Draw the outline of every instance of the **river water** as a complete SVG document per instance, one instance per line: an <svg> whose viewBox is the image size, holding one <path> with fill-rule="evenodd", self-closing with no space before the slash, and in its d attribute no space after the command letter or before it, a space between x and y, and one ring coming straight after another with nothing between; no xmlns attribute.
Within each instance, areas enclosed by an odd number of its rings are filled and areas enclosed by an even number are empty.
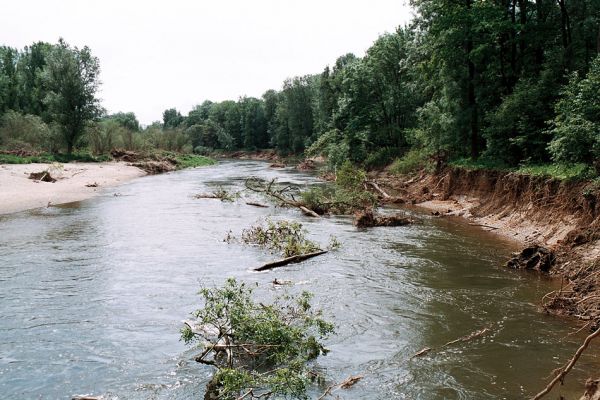
<svg viewBox="0 0 600 400"><path fill-rule="evenodd" d="M231 204L192 196L221 186L229 190L241 190L245 177L254 176L302 185L317 184L315 177L290 170L275 170L260 162L226 161L215 166L141 178L86 201L0 217L0 399L67 399L76 394L102 395L109 399L200 399L212 370L192 360L197 351L179 341L180 324L199 304L198 290L201 285L220 285L228 276L260 285L256 295L269 297L282 290L269 284L275 278L294 282L290 292L312 291L315 303L335 325L338 333L325 342L332 352L316 361L331 383L355 374L365 375L353 388L334 392L345 399L522 399L542 388L549 373L570 357L585 333L566 336L578 327L539 312L539 299L557 284L533 274L505 270L501 265L515 245L458 220L438 219L422 213L423 224L404 227L357 230L348 218L336 217L317 219L305 218L294 209L258 208L246 205L243 198ZM267 217L300 220L310 233L310 238L325 245L333 233L342 244L341 250L298 264L260 274L248 270L277 257L259 249L222 241L230 229L236 235L259 219ZM573 395L573 387L581 395L581 381L600 367L599 359L592 353L583 357L560 393ZM435 347L487 326L492 333L412 360L410 356L425 347ZM311 389L310 398L317 398L327 385Z"/></svg>

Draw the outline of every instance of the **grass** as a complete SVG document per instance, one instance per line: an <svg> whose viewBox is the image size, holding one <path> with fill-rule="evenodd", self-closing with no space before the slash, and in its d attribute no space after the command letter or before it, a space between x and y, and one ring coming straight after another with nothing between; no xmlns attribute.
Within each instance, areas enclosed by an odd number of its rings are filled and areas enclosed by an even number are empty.
<svg viewBox="0 0 600 400"><path fill-rule="evenodd" d="M501 170L505 171L514 170L514 169L505 164L499 161L484 158L480 158L476 160L472 160L471 158L462 158L451 161L449 164L452 166L466 169L471 170Z"/></svg>
<svg viewBox="0 0 600 400"><path fill-rule="evenodd" d="M216 163L214 159L204 156L192 154L179 154L174 157L177 162L177 169L181 169L198 167L212 165Z"/></svg>
<svg viewBox="0 0 600 400"><path fill-rule="evenodd" d="M109 161L111 158L107 155L94 156L89 153L58 154L57 154L44 153L36 156L20 156L9 154L0 154L0 164L18 164L41 163L50 163L57 162L62 163L75 162L98 162Z"/></svg>
<svg viewBox="0 0 600 400"><path fill-rule="evenodd" d="M539 165L523 166L517 169L516 172L522 174L536 176L552 177L561 180L586 180L595 178L597 175L590 166L583 164L548 164L544 165Z"/></svg>
<svg viewBox="0 0 600 400"><path fill-rule="evenodd" d="M449 163L452 166L472 170L490 170L509 171L524 175L552 178L560 180L588 180L596 178L598 176L591 166L582 163L568 164L553 163L549 164L525 165L517 167L511 167L497 161L485 159L479 159L474 161L470 159L464 158L453 161Z"/></svg>

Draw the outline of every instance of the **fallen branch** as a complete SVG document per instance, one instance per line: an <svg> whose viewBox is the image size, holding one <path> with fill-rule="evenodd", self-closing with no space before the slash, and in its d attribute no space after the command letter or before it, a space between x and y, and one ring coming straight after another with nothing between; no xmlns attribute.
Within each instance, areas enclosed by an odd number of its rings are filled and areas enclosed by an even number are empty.
<svg viewBox="0 0 600 400"><path fill-rule="evenodd" d="M367 181L366 184L370 186L377 192L381 195L383 202L390 203L403 203L406 201L405 200L401 198L396 196L392 196L385 192L376 182L372 181Z"/></svg>
<svg viewBox="0 0 600 400"><path fill-rule="evenodd" d="M329 386L328 386L324 393L317 399L320 400L324 399L327 395L331 394L333 389L337 387L344 389L347 389L355 384L363 378L365 376L359 375L355 376L350 376L340 383L333 384Z"/></svg>
<svg viewBox="0 0 600 400"><path fill-rule="evenodd" d="M583 343L577 350L574 355L565 366L559 369L560 372L556 375L554 379L541 391L532 398L532 400L538 400L547 395L558 382L564 383L564 378L570 371L574 366L580 357L584 350L588 347L590 342L595 338L600 335L600 328L599 328L591 334L586 337Z"/></svg>
<svg viewBox="0 0 600 400"><path fill-rule="evenodd" d="M488 225L483 224L469 223L469 225L474 226L489 228L489 229L496 230L500 228Z"/></svg>
<svg viewBox="0 0 600 400"><path fill-rule="evenodd" d="M291 263L298 263L317 256L324 254L328 252L327 250L321 250L315 252L288 257L281 260L276 261L265 264L262 266L254 269L254 271L263 271L268 270L287 265Z"/></svg>
<svg viewBox="0 0 600 400"><path fill-rule="evenodd" d="M247 205L263 208L267 208L270 206L255 202L246 202Z"/></svg>
<svg viewBox="0 0 600 400"><path fill-rule="evenodd" d="M276 182L275 179L271 180L268 184L263 184L255 178L251 178L245 181L246 188L252 191L270 196L289 206L298 208L302 211L304 215L310 216L318 218L321 217L315 211L311 210L301 203L295 200L292 194L291 198L286 197L285 193L293 189L289 186L279 190L273 188Z"/></svg>
<svg viewBox="0 0 600 400"><path fill-rule="evenodd" d="M340 387L344 389L346 389L352 386L362 379L363 377L362 375L358 375L356 376L351 376L349 377L340 384Z"/></svg>
<svg viewBox="0 0 600 400"><path fill-rule="evenodd" d="M417 352L410 357L410 359L426 355L427 354L432 351L438 351L453 344L461 342L467 342L479 337L483 336L491 330L488 326L484 328L479 330L474 331L469 334L447 342L443 345L437 348L426 347Z"/></svg>

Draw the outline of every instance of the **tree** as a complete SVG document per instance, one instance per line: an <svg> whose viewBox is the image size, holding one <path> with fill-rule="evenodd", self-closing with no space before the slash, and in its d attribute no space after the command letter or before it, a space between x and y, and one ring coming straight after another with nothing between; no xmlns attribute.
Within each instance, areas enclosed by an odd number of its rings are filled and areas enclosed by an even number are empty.
<svg viewBox="0 0 600 400"><path fill-rule="evenodd" d="M163 115L163 128L176 128L183 123L184 119L180 112L173 108L164 110Z"/></svg>
<svg viewBox="0 0 600 400"><path fill-rule="evenodd" d="M84 131L86 124L100 115L101 109L96 94L100 84L98 77L100 70L98 59L92 55L90 49L86 46L81 49L70 46L61 38L49 54L43 74L43 79L48 91L45 101L53 121L59 124L62 130L63 138L67 146L67 153L71 153Z"/></svg>
<svg viewBox="0 0 600 400"><path fill-rule="evenodd" d="M554 138L550 144L549 149L555 161L562 162L582 162L590 164L597 163L596 168L600 169L600 56L597 56L586 78L580 79L577 74L573 74L561 97L560 101L556 104L556 116L551 124L551 132Z"/></svg>
<svg viewBox="0 0 600 400"><path fill-rule="evenodd" d="M115 121L124 128L128 129L137 133L140 129L140 125L134 112L117 112L106 117L106 119Z"/></svg>

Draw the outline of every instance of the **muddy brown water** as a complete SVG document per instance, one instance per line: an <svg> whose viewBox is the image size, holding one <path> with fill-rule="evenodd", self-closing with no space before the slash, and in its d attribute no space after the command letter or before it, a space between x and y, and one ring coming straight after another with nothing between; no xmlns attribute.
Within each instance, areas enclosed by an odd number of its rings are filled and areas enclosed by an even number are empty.
<svg viewBox="0 0 600 400"><path fill-rule="evenodd" d="M539 298L557 284L533 274L505 270L501 265L515 245L462 222L419 215L424 223L412 226L357 231L348 218L309 219L290 209L250 207L240 200L233 203L193 199L193 195L220 186L234 191L242 188L245 177L256 176L305 185L318 183L315 177L290 170L269 170L267 162L229 161L215 166L141 178L87 201L0 217L0 399L67 399L76 394L95 394L110 399L200 399L212 369L191 361L196 352L179 341L181 322L199 305L196 293L201 285L219 285L229 276L260 285L256 295L268 298L276 291L270 283L274 278L294 281L291 291L313 291L314 301L337 326L337 334L325 342L332 352L316 361L331 383L359 373L366 377L352 388L333 392L345 399L523 399L545 386L545 377L571 355L585 335L566 336L578 326L539 312ZM332 233L342 244L342 249L297 265L257 274L248 270L274 258L260 249L222 242L229 229L236 234L256 221L267 216L300 220L310 232L310 238L325 244ZM587 375L600 370L599 351L592 349L580 362L560 392L574 399ZM489 335L411 360L410 356L424 347L435 347L484 327L492 329ZM311 389L310 398L317 398L327 385Z"/></svg>

